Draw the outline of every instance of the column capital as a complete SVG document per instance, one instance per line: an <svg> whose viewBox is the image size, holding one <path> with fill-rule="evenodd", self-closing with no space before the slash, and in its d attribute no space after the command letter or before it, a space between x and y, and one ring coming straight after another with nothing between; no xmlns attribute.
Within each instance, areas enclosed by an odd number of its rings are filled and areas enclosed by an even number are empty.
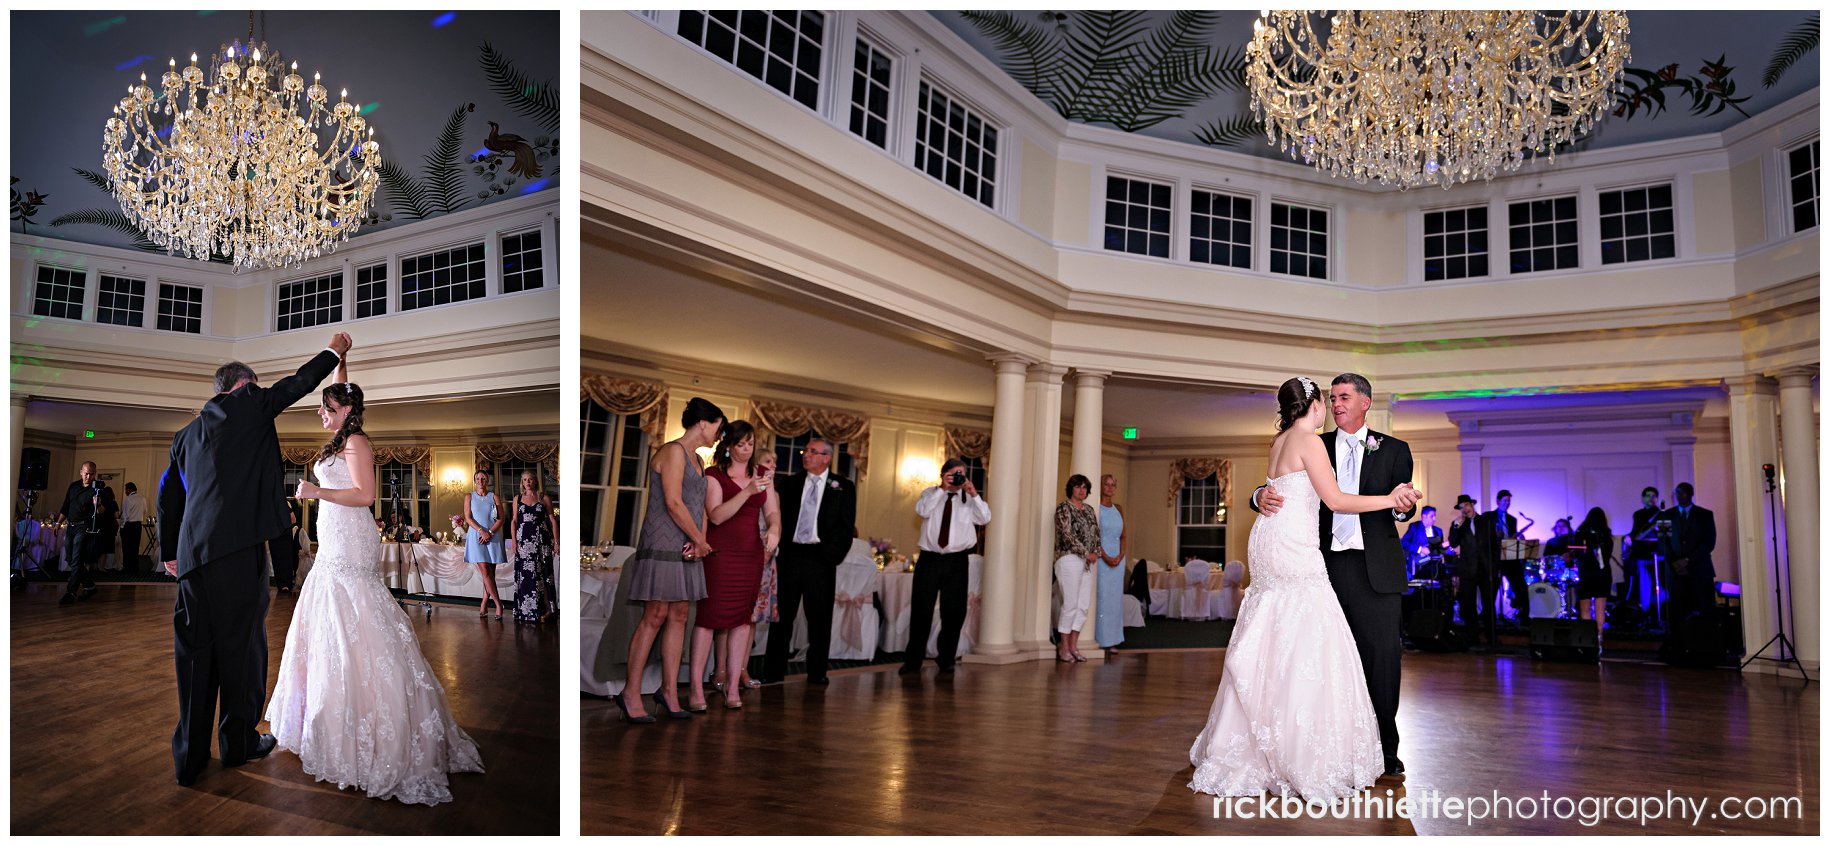
<svg viewBox="0 0 1830 846"><path fill-rule="evenodd" d="M1028 381L1040 383L1061 383L1069 370L1067 366L1044 362L1039 362L1028 365Z"/></svg>
<svg viewBox="0 0 1830 846"><path fill-rule="evenodd" d="M1773 396L1777 394L1777 383L1772 379L1762 374L1749 374L1725 379L1730 397L1754 395L1759 396Z"/></svg>
<svg viewBox="0 0 1830 846"><path fill-rule="evenodd" d="M32 398L30 394L13 394L11 397L11 407L18 409L23 409L27 407Z"/></svg>
<svg viewBox="0 0 1830 846"><path fill-rule="evenodd" d="M998 373L1015 372L1020 373L1025 371L1029 366L1035 363L1035 359L1018 353L1006 352L999 352L986 355L987 360L993 363Z"/></svg>
<svg viewBox="0 0 1830 846"><path fill-rule="evenodd" d="M1476 443L1461 443L1457 445L1458 451L1464 454L1478 454L1482 452L1484 448L1484 444Z"/></svg>
<svg viewBox="0 0 1830 846"><path fill-rule="evenodd" d="M1818 367L1814 365L1786 367L1772 373L1771 375L1777 378L1781 389L1802 387L1809 388L1810 380L1818 374Z"/></svg>
<svg viewBox="0 0 1830 846"><path fill-rule="evenodd" d="M1089 369L1075 368L1074 372L1077 386L1082 387L1103 387L1104 382L1112 375L1112 371Z"/></svg>

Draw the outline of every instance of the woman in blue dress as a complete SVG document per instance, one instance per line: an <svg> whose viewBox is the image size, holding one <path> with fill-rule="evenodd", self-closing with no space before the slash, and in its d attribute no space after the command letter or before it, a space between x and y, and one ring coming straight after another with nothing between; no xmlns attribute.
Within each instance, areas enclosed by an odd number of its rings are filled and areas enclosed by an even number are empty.
<svg viewBox="0 0 1830 846"><path fill-rule="evenodd" d="M496 608L494 619L501 620L502 606L498 593L495 576L495 566L505 562L502 528L502 511L499 498L490 491L490 475L484 471L479 471L474 475L475 491L467 496L465 520L469 527L466 536L466 561L476 564L483 579L483 598L479 605L479 618L488 614L488 604L493 601Z"/></svg>
<svg viewBox="0 0 1830 846"><path fill-rule="evenodd" d="M1100 648L1112 648L1123 641L1123 615L1125 538L1123 510L1113 501L1117 486L1115 475L1106 474L1101 477L1101 492L1098 516L1101 546L1096 587L1096 622L1095 639Z"/></svg>

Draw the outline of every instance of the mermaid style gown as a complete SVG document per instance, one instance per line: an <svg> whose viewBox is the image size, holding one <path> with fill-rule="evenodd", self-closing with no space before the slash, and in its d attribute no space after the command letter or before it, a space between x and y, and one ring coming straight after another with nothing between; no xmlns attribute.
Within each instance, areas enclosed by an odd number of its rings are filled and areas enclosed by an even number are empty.
<svg viewBox="0 0 1830 846"><path fill-rule="evenodd" d="M1247 544L1250 580L1226 656L1222 677L1207 723L1189 752L1196 771L1190 789L1219 796L1297 795L1309 801L1342 798L1374 783L1385 767L1377 723L1356 645L1326 572L1318 532L1319 498L1305 471L1299 470L1270 481L1287 498L1279 513L1257 519Z"/></svg>
<svg viewBox="0 0 1830 846"><path fill-rule="evenodd" d="M444 689L424 658L410 622L379 575L380 547L374 519L367 509L320 502L318 510L319 549L315 563L298 593L275 687L265 715L280 748L296 753L305 772L343 788L359 787L370 797L430 805L452 800L447 773L484 771L477 744L454 722ZM335 456L315 465L317 477L327 489L354 487L347 463Z"/></svg>

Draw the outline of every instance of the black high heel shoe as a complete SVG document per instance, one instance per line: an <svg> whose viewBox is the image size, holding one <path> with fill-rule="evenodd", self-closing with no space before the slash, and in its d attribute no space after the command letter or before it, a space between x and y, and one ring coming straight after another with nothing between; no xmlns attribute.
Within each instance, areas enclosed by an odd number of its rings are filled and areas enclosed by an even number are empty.
<svg viewBox="0 0 1830 846"><path fill-rule="evenodd" d="M693 714L689 711L673 709L667 706L659 690L655 694L653 694L656 710L660 713L676 720L684 720L692 718Z"/></svg>
<svg viewBox="0 0 1830 846"><path fill-rule="evenodd" d="M638 724L649 724L657 722L653 715L632 716L622 698L622 692L611 698L618 708L621 719L627 723Z"/></svg>

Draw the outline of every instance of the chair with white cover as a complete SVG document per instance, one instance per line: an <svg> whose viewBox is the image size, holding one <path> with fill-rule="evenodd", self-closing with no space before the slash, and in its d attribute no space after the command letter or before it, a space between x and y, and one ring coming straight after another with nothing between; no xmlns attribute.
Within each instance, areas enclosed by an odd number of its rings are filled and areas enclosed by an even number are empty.
<svg viewBox="0 0 1830 846"><path fill-rule="evenodd" d="M1171 615L1171 589L1167 587L1160 588L1155 586L1155 580L1151 580L1148 592L1150 598L1147 609L1149 615L1162 617ZM1147 568L1147 574L1151 574L1173 572L1157 562L1153 561L1146 561Z"/></svg>
<svg viewBox="0 0 1830 846"><path fill-rule="evenodd" d="M849 558L837 568L829 657L834 659L867 660L874 658L879 641L881 618L871 602L878 591L882 575L868 557L861 562Z"/></svg>
<svg viewBox="0 0 1830 846"><path fill-rule="evenodd" d="M1121 611L1122 627L1128 628L1145 627L1145 621L1144 606L1136 596L1126 594L1121 599L1122 613Z"/></svg>
<svg viewBox="0 0 1830 846"><path fill-rule="evenodd" d="M1223 587L1215 593L1216 615L1219 619L1232 620L1237 618L1243 595L1242 585L1245 573L1245 566L1242 561L1235 560L1226 563L1223 568Z"/></svg>
<svg viewBox="0 0 1830 846"><path fill-rule="evenodd" d="M1213 612L1208 585L1208 579L1211 564L1196 558L1185 565L1182 572L1182 578L1177 584L1179 590L1173 589L1171 596L1172 616L1190 620L1206 620L1212 618Z"/></svg>

